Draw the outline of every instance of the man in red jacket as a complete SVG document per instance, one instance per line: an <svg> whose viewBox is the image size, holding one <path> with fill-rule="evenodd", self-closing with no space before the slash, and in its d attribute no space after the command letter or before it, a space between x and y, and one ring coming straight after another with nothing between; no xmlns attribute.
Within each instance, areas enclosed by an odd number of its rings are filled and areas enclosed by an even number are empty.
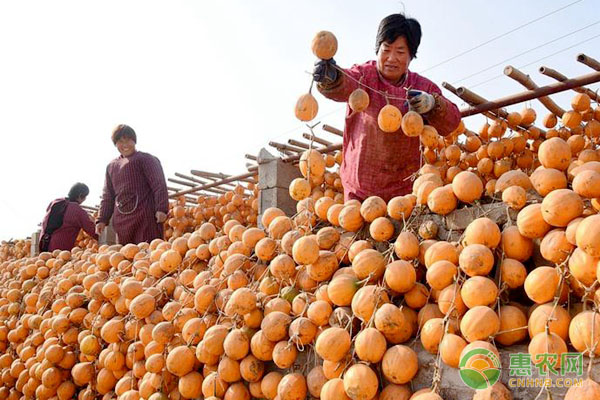
<svg viewBox="0 0 600 400"><path fill-rule="evenodd" d="M112 134L112 141L121 155L110 162L106 170L105 182L96 229L97 234L101 234L112 217L115 230L120 244L147 242L163 237L163 228L162 224L166 219L168 208L168 193L161 163L155 156L136 150L137 135L131 127L122 124L116 127Z"/></svg>
<svg viewBox="0 0 600 400"><path fill-rule="evenodd" d="M461 119L457 106L442 96L441 91L433 82L409 70L409 64L416 55L421 38L421 29L418 22L401 14L392 14L382 20L379 27L376 40L377 59L346 69L339 68L333 59L320 61L316 64L313 76L319 91L326 97L339 102L347 102L350 95L356 88L361 88L368 93L370 100L368 108L360 113L353 113L348 106L343 139L343 161L340 172L346 199L362 200L373 195L378 195L387 201L396 196L410 193L412 185L409 177L419 169L421 165L419 137L407 137L400 129L393 133L386 133L379 129L377 121L378 113L386 103L386 97L370 88L387 94L389 103L398 107L403 114L410 110L418 112L428 124L436 128L440 135L445 136L457 128Z"/></svg>

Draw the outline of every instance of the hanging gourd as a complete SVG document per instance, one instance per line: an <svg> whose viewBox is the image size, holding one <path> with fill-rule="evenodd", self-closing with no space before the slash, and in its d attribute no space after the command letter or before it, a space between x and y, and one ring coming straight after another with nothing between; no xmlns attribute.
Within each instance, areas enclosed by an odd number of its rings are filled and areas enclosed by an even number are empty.
<svg viewBox="0 0 600 400"><path fill-rule="evenodd" d="M383 132L390 133L396 132L401 127L402 119L402 114L400 110L396 107L388 103L380 111L378 115L378 126Z"/></svg>
<svg viewBox="0 0 600 400"><path fill-rule="evenodd" d="M364 89L358 88L353 91L350 95L348 101L349 106L355 114L363 111L368 108L370 101L368 93Z"/></svg>
<svg viewBox="0 0 600 400"><path fill-rule="evenodd" d="M326 31L319 31L315 36L312 41L311 45L311 49L314 55L318 58L324 60L328 60L334 57L337 51L337 40L333 33Z"/></svg>
<svg viewBox="0 0 600 400"><path fill-rule="evenodd" d="M299 97L296 104L295 109L295 114L298 119L302 121L310 121L315 118L318 112L318 104L314 96L309 92Z"/></svg>
<svg viewBox="0 0 600 400"><path fill-rule="evenodd" d="M424 127L424 123L421 115L414 111L408 111L402 118L401 126L403 131L406 136L412 137L416 137L420 135L423 131Z"/></svg>

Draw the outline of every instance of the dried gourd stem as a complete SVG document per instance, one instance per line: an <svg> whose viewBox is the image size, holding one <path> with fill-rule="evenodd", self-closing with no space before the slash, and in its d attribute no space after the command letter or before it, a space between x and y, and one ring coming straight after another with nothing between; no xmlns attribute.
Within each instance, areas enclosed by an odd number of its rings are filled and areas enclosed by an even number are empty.
<svg viewBox="0 0 600 400"><path fill-rule="evenodd" d="M589 363L587 371L587 378L591 380L591 368L594 360L595 354L596 349L599 343L600 339L594 343L594 344L590 350L589 348ZM591 335L592 339L595 337L595 322L597 314L597 311L593 311Z"/></svg>
<svg viewBox="0 0 600 400"><path fill-rule="evenodd" d="M403 181L411 180L415 180L417 175L419 174L419 171L417 171L412 174L404 178Z"/></svg>
<svg viewBox="0 0 600 400"><path fill-rule="evenodd" d="M340 259L338 263L338 267L341 266L343 260L348 254L351 246L356 240L358 236L359 232L356 232L352 238L349 245L347 246L343 255Z"/></svg>
<svg viewBox="0 0 600 400"><path fill-rule="evenodd" d="M409 347L413 347L415 346L418 339L419 339L421 330L422 328L421 324L417 321L418 323L418 328L416 334L415 332L415 337L409 346ZM431 297L431 292L429 291L427 295L426 302L426 304L428 304ZM404 300L404 296L402 299L402 303Z"/></svg>
<svg viewBox="0 0 600 400"><path fill-rule="evenodd" d="M511 226L513 223L510 213L509 207L506 207L505 210L507 218L507 224L510 224L507 226Z"/></svg>
<svg viewBox="0 0 600 400"><path fill-rule="evenodd" d="M305 348L303 343L298 340L298 335L296 334L289 338L288 345L295 345L298 351L303 352ZM304 364L307 366L308 364L309 363Z"/></svg>
<svg viewBox="0 0 600 400"><path fill-rule="evenodd" d="M439 347L437 357L434 364L434 368L432 380L432 386L431 390L432 392L437 394L439 391L440 387L439 387L442 379L441 356L439 352Z"/></svg>
<svg viewBox="0 0 600 400"><path fill-rule="evenodd" d="M363 279L356 282L356 284L361 286L366 283L367 283L373 278L374 274L374 272L370 272L368 276Z"/></svg>
<svg viewBox="0 0 600 400"><path fill-rule="evenodd" d="M494 338L502 334L515 332L518 331L523 330L527 330L528 328L528 326L521 326L523 327L519 327L506 330L497 332L496 334L492 336Z"/></svg>
<svg viewBox="0 0 600 400"><path fill-rule="evenodd" d="M497 283L499 290L496 305L499 318L501 318L501 309L500 305L501 301L501 294L505 291L507 286L502 280L502 275L501 271L502 267L502 263L503 263L505 258L505 254L503 250L499 250L500 255L499 260L496 267L496 274L495 279Z"/></svg>
<svg viewBox="0 0 600 400"><path fill-rule="evenodd" d="M394 249L394 245L390 243L389 242L389 246L382 254L387 261L388 264L392 262L393 261Z"/></svg>
<svg viewBox="0 0 600 400"><path fill-rule="evenodd" d="M349 364L351 360L348 360L346 357L346 363L345 361L344 368L342 370L342 374L341 372L340 377L345 371ZM340 360L336 365L334 370L338 370L339 368L342 364L342 360Z"/></svg>
<svg viewBox="0 0 600 400"><path fill-rule="evenodd" d="M584 310L587 310L587 304L590 303L594 304L595 291L594 289L595 285L595 281L592 285L588 286L587 286L580 282L577 278L573 276L573 277L584 289L584 295L582 296L582 300L584 308Z"/></svg>
<svg viewBox="0 0 600 400"><path fill-rule="evenodd" d="M432 392L438 393L442 377L441 368L441 354L440 349L438 344L436 359L434 365L434 369L432 381ZM455 284L454 296L453 297L448 311L443 319L444 329L444 335L448 334L450 319L452 315L456 308L455 305L455 300L458 293L458 289L459 285Z"/></svg>
<svg viewBox="0 0 600 400"><path fill-rule="evenodd" d="M560 296L562 292L562 286L565 280L564 278L565 274L564 270L561 270L561 274L559 279L559 283L555 293L553 304L551 311L546 319L544 329L547 336L549 333L549 324L553 317L556 309L558 306L560 300ZM546 344L548 345L548 341Z"/></svg>
<svg viewBox="0 0 600 400"><path fill-rule="evenodd" d="M565 281L565 270L560 268L560 265L557 265L557 269L559 270L561 274L559 279L559 283L554 296L553 307L550 313L546 319L544 327L544 332L547 338L546 343L546 354L550 354L549 342L548 338L550 334L549 329L549 324L550 322L554 315L555 311L558 306L560 300L560 296L562 292L562 286ZM544 391L546 391L547 395L551 397L551 393L548 388L549 387L543 386L538 394L535 399L539 398ZM546 378L550 378L550 369L548 368L546 372Z"/></svg>
<svg viewBox="0 0 600 400"><path fill-rule="evenodd" d="M191 346L193 341L198 335L194 332L191 336L186 343L189 348Z"/></svg>
<svg viewBox="0 0 600 400"><path fill-rule="evenodd" d="M318 360L315 349L313 345L309 344L308 347L309 349L308 354L309 360L312 356L313 366L313 368L317 367L319 364L318 365Z"/></svg>
<svg viewBox="0 0 600 400"><path fill-rule="evenodd" d="M375 319L376 311L378 310L374 310L371 316L367 322L365 326L363 321L363 324L364 328L369 328L373 326ZM381 286L377 285L376 288L381 288L382 290L377 290L376 297L375 305L377 306L379 303L381 299L381 292L383 291L383 283Z"/></svg>

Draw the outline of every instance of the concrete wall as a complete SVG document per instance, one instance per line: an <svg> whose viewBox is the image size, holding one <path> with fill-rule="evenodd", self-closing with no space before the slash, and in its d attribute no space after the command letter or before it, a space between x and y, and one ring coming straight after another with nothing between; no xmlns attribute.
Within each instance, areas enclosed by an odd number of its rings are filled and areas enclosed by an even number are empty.
<svg viewBox="0 0 600 400"><path fill-rule="evenodd" d="M277 207L284 211L289 217L296 213L296 201L291 198L289 194L289 185L294 178L302 177L299 169L291 163L285 163L278 157L273 155L263 148L259 153L257 160L259 165L258 170L259 179L258 186L259 192L259 215L258 219L260 227L261 216L266 209L270 207Z"/></svg>

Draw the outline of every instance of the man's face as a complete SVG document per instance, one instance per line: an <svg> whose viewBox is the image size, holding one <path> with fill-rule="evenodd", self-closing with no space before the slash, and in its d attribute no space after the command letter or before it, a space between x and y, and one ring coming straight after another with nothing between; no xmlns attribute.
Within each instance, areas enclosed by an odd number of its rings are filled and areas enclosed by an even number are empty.
<svg viewBox="0 0 600 400"><path fill-rule="evenodd" d="M380 46L377 55L377 64L378 70L385 79L393 82L398 80L407 72L409 64L411 60L410 54L407 42L405 36L400 36L392 43L383 42Z"/></svg>
<svg viewBox="0 0 600 400"><path fill-rule="evenodd" d="M116 142L116 146L120 154L125 157L132 155L135 151L135 141L130 138L126 137L122 137Z"/></svg>

